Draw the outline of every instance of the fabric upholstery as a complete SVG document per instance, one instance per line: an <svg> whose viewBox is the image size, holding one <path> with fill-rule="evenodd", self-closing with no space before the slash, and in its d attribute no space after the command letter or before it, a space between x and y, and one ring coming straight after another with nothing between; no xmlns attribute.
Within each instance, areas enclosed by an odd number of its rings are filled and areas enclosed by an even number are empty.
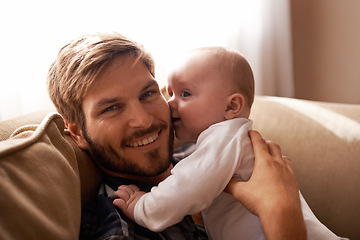
<svg viewBox="0 0 360 240"><path fill-rule="evenodd" d="M50 111L43 111L0 122L0 235L2 239L77 239L80 225L80 208L96 195L101 178L100 172L86 152L79 149L64 128L64 123L60 115L56 114L45 115ZM360 239L360 229L358 225L360 219L360 104L336 104L277 97L268 97L256 96L251 115L255 128L265 137L279 143L284 154L291 158L296 176L302 193L311 208L320 221L338 235L352 239ZM15 129L22 126L26 126L21 128L10 138ZM176 141L177 146L184 143Z"/></svg>
<svg viewBox="0 0 360 240"><path fill-rule="evenodd" d="M81 188L78 159L80 149L75 150L64 134L64 123L60 115L56 114L47 115L40 125L28 125L17 129L7 141L0 141L0 233L1 239L78 239L81 215L81 193L86 196L90 194L88 190ZM82 163L80 173L86 169Z"/></svg>
<svg viewBox="0 0 360 240"><path fill-rule="evenodd" d="M329 103L273 97L257 97L250 116L254 122L254 126L264 137L272 140L280 145L284 154L290 157L302 193L310 207L321 222L338 235L355 239L360 239L360 230L359 226L360 218L360 130L360 105L342 104Z"/></svg>

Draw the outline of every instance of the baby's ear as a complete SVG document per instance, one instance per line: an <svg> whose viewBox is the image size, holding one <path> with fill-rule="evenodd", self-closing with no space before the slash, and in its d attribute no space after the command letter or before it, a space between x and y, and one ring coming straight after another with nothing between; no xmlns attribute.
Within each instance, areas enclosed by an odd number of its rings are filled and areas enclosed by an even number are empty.
<svg viewBox="0 0 360 240"><path fill-rule="evenodd" d="M228 120L235 118L240 116L243 109L245 105L245 99L242 94L238 93L234 93L227 98L227 105L225 113L225 119Z"/></svg>

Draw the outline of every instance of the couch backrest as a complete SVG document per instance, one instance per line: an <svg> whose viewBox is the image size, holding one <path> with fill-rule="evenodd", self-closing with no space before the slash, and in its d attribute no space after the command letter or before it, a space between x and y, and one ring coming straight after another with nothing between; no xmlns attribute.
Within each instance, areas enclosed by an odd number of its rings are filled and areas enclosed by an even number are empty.
<svg viewBox="0 0 360 240"><path fill-rule="evenodd" d="M338 235L355 239L360 239L360 230L359 226L360 218L360 118L360 105L327 103L286 98L268 97L257 97L252 110L251 117L254 122L254 126L264 137L276 142L281 146L283 153L291 158L300 189L310 207L321 222Z"/></svg>

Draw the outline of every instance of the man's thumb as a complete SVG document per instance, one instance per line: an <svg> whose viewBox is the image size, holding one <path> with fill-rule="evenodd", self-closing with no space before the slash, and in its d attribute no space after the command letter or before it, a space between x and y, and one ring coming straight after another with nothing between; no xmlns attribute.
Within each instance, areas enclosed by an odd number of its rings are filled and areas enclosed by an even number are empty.
<svg viewBox="0 0 360 240"><path fill-rule="evenodd" d="M236 180L232 179L231 179L228 184L224 190L227 193L232 195L236 200L241 202L242 198L242 189L246 188L243 186L244 182L237 182Z"/></svg>

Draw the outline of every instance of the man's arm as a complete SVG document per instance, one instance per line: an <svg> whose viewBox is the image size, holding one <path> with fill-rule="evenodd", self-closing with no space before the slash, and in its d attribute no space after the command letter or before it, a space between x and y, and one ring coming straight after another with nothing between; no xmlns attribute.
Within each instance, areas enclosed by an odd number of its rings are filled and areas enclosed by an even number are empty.
<svg viewBox="0 0 360 240"><path fill-rule="evenodd" d="M306 239L306 230L301 208L297 182L293 171L290 159L282 156L280 147L274 143L265 141L258 132L254 131L249 131L255 154L255 164L253 173L248 182L238 182L231 180L225 190L228 193L234 196L235 199L240 202L250 211L259 217L267 239L271 240L274 239Z"/></svg>

